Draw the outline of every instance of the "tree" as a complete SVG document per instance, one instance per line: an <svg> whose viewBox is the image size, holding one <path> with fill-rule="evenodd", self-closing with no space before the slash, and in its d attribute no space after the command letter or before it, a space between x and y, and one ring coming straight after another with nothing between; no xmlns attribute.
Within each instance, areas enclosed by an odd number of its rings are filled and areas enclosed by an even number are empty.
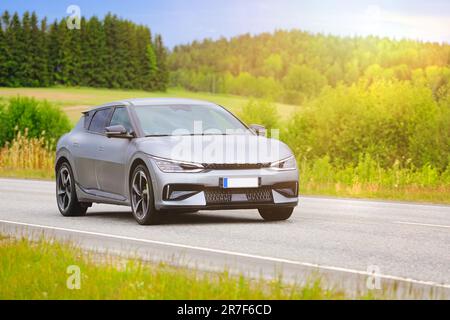
<svg viewBox="0 0 450 320"><path fill-rule="evenodd" d="M108 70L110 66L107 65L107 53L105 31L101 21L96 16L92 16L86 24L85 28L82 28L82 62L81 62L83 74L83 85L97 87L106 87L107 85Z"/></svg>
<svg viewBox="0 0 450 320"><path fill-rule="evenodd" d="M7 79L8 75L7 72L7 61L8 57L7 48L7 44L4 33L2 21L0 19L0 86L4 86L7 85Z"/></svg>
<svg viewBox="0 0 450 320"><path fill-rule="evenodd" d="M158 68L156 55L152 44L150 43L151 44L147 44L146 51L146 63L143 65L146 71L144 75L144 82L143 89L147 90L151 90L155 88L157 88L157 84Z"/></svg>
<svg viewBox="0 0 450 320"><path fill-rule="evenodd" d="M296 65L291 68L286 76L283 80L284 87L289 90L299 91L307 96L314 96L318 94L327 83L327 81L325 77L317 71L311 68L304 65Z"/></svg>
<svg viewBox="0 0 450 320"><path fill-rule="evenodd" d="M9 59L9 63L7 65L7 70L9 77L8 85L10 86L17 87L22 85L23 77L23 67L21 66L22 62L26 60L25 55L26 55L23 40L23 33L20 19L18 14L14 13L6 33L6 37L10 51Z"/></svg>
<svg viewBox="0 0 450 320"><path fill-rule="evenodd" d="M66 20L61 20L58 26L57 33L59 48L59 73L58 71L59 77L58 82L61 84L70 84L71 82L70 76L72 72L72 54L71 41L70 37L69 32L71 32L67 27Z"/></svg>
<svg viewBox="0 0 450 320"><path fill-rule="evenodd" d="M167 58L167 52L163 44L161 35L156 35L154 44L157 63L157 80L158 80L156 89L163 91L165 91L167 87L168 83L168 71L166 62Z"/></svg>
<svg viewBox="0 0 450 320"><path fill-rule="evenodd" d="M60 50L60 46L58 34L58 30L59 26L57 21L54 21L51 25L49 29L49 33L47 37L49 41L48 42L48 65L49 79L51 84L55 84L60 82L61 76L60 74L62 66L61 65Z"/></svg>
<svg viewBox="0 0 450 320"><path fill-rule="evenodd" d="M282 58L280 54L271 54L269 57L264 60L264 68L265 74L271 77L275 78L279 78L280 75L283 69L283 62Z"/></svg>
<svg viewBox="0 0 450 320"><path fill-rule="evenodd" d="M22 20L16 12L11 16L8 11L4 11L0 21L0 86L47 86L56 84L67 85L84 85L98 87L131 88L151 90L164 90L167 86L168 79L167 62L167 51L163 44L162 37L158 36L152 41L151 33L148 27L135 24L131 21L120 19L115 15L107 14L103 20L93 17L87 20L82 16L80 29L67 29L66 19L56 20L48 27L46 18L40 21L35 13L24 12Z"/></svg>
<svg viewBox="0 0 450 320"><path fill-rule="evenodd" d="M46 19L42 19L40 27L37 16L34 11L31 16L31 20L30 49L31 62L30 69L30 86L39 86L43 87L48 85L49 81L48 76L48 65L47 67L48 56L46 36Z"/></svg>
<svg viewBox="0 0 450 320"><path fill-rule="evenodd" d="M33 56L35 44L32 40L32 30L31 19L30 15L28 11L25 11L22 17L22 21L21 32L22 34L20 47L21 55L21 60L19 66L20 73L19 77L21 86L37 86L37 79L33 78Z"/></svg>

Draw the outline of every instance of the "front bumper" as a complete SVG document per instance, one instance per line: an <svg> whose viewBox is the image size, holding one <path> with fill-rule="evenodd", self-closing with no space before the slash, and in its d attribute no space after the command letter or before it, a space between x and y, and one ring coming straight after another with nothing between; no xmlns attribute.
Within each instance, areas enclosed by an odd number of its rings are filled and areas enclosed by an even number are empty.
<svg viewBox="0 0 450 320"><path fill-rule="evenodd" d="M198 210L205 209L215 210L232 209L254 209L279 206L294 207L298 204L298 170L284 171L276 171L269 168L255 169L213 170L197 173L163 173L152 160L148 159L148 166L152 177L155 199L155 206L157 210L168 209ZM222 189L220 180L225 177L245 178L252 177L258 177L261 185L257 188L235 189ZM288 187L294 190L289 192Z"/></svg>

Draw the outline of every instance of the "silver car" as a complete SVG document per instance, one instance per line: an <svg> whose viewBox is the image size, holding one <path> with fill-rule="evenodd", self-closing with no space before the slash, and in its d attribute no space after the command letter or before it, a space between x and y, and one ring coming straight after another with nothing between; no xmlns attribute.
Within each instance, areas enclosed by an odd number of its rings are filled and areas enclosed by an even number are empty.
<svg viewBox="0 0 450 320"><path fill-rule="evenodd" d="M199 210L257 209L264 220L285 220L289 218L298 202L298 171L295 158L289 148L279 140L266 138L265 128L257 125L247 126L223 107L208 102L182 99L133 99L106 104L85 112L73 130L59 140L56 153L56 192L58 208L63 216L82 216L93 203L101 203L131 206L133 215L139 224L156 224L161 216L173 212L195 212Z"/></svg>

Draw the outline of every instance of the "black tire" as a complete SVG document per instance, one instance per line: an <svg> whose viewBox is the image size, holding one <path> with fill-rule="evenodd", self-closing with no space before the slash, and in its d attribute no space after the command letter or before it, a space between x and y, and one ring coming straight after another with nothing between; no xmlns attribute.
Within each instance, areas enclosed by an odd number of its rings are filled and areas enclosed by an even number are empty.
<svg viewBox="0 0 450 320"><path fill-rule="evenodd" d="M154 195L149 171L145 165L140 164L133 170L130 181L130 199L133 216L140 225L154 225L160 223L160 212L154 208Z"/></svg>
<svg viewBox="0 0 450 320"><path fill-rule="evenodd" d="M293 212L294 208L292 207L277 207L273 208L270 208L258 209L259 213L264 220L267 221L279 221L286 220L290 218Z"/></svg>
<svg viewBox="0 0 450 320"><path fill-rule="evenodd" d="M56 173L56 195L57 205L60 212L63 216L69 217L82 216L86 215L86 211L91 204L89 203L83 203L79 202L77 197L75 185L75 181L71 167L68 162L64 162L58 166Z"/></svg>

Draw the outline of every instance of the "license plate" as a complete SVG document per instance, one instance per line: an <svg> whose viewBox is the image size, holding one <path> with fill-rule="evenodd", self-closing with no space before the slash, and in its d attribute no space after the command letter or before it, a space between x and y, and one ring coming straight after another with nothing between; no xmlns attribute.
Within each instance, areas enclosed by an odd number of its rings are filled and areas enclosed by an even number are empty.
<svg viewBox="0 0 450 320"><path fill-rule="evenodd" d="M223 182L222 187L225 188L255 188L259 187L259 181L258 177L252 177L250 178L223 178Z"/></svg>

